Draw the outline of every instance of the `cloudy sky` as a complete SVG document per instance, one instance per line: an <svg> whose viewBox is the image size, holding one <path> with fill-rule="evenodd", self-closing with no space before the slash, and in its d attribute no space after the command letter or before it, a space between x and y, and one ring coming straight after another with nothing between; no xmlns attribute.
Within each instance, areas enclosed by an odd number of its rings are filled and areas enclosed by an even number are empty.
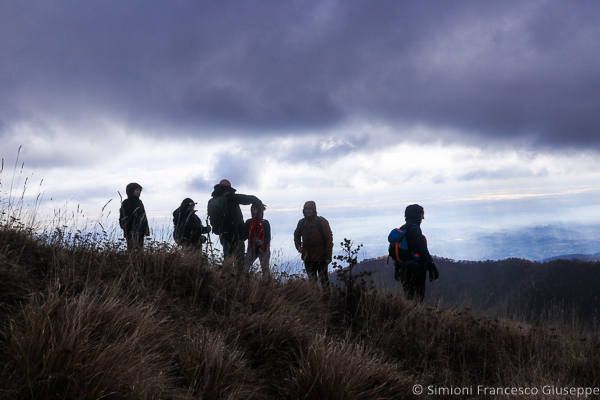
<svg viewBox="0 0 600 400"><path fill-rule="evenodd" d="M427 210L423 228L433 254L459 259L514 256L532 258L555 255L544 240L567 237L572 246L559 251L600 252L596 232L600 232L600 4L596 1L250 1L0 1L0 155L5 161L1 184L6 197L19 146L19 164L25 163L23 177L29 177L28 199L33 198L42 179L40 212L50 215L57 209L83 209L90 219L108 211L114 216L127 183L134 181L144 186L142 197L158 238L170 229L170 213L188 195L198 202L202 218L213 184L226 177L240 193L255 194L269 206L265 215L273 225L275 247L292 256L292 233L305 200L316 200L319 213L331 222L336 243L346 237L365 244L364 257L384 255L387 232L402 223L404 206L418 202ZM526 235L536 254L509 243L522 241Z"/></svg>

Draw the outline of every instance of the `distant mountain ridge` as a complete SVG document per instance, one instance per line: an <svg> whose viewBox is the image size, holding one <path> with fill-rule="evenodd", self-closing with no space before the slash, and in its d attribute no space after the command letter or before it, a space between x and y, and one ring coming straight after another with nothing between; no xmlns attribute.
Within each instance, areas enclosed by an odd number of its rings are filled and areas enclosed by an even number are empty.
<svg viewBox="0 0 600 400"><path fill-rule="evenodd" d="M593 254L569 254L552 257L541 260L543 262L547 262L556 260L560 259L571 260L578 259L576 260L587 261L600 261L600 253L597 253Z"/></svg>
<svg viewBox="0 0 600 400"><path fill-rule="evenodd" d="M600 253L592 255L573 254L560 256L543 262L512 258L496 261L459 261L438 257L433 257L440 274L439 280L431 283L427 281L426 301L443 302L445 306L468 306L484 314L492 315L499 312L523 312L532 320L539 318L551 308L561 304L561 309L575 310L577 317L587 320L599 315L600 299L597 295L597 288L600 283ZM364 278L379 290L392 293L402 293L401 283L394 280L394 265L392 259L387 263L387 255L376 258L363 260L354 267L353 274L359 274L367 270L372 273ZM332 276L332 281L336 281L335 272Z"/></svg>
<svg viewBox="0 0 600 400"><path fill-rule="evenodd" d="M562 258L569 259L574 255L578 258L588 255L598 255L600 250L600 226L592 224L588 225L575 224L571 225L550 224L545 226L522 227L511 229L506 228L498 231L467 231L459 230L452 235L437 233L431 240L430 251L455 260L501 260L514 257L532 260L544 261Z"/></svg>

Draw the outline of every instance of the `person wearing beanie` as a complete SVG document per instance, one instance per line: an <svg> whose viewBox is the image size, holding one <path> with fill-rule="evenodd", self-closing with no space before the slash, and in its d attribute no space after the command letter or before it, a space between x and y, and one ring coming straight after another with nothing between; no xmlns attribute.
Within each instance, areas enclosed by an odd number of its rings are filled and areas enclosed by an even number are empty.
<svg viewBox="0 0 600 400"><path fill-rule="evenodd" d="M121 202L119 225L123 230L127 245L128 251L139 250L143 249L144 236L150 236L149 227L144 206L140 198L142 186L137 183L131 183L126 186L127 198Z"/></svg>
<svg viewBox="0 0 600 400"><path fill-rule="evenodd" d="M419 261L409 265L403 263L395 262L395 266L404 290L406 298L412 300L416 300L422 302L424 298L427 275L428 270L430 282L438 279L439 273L428 250L426 238L422 233L420 226L425 217L423 207L417 204L413 204L406 207L405 212L405 223L399 230L406 230L407 240L410 251L419 254Z"/></svg>
<svg viewBox="0 0 600 400"><path fill-rule="evenodd" d="M324 218L317 215L316 203L313 201L307 201L303 208L303 213L304 217L300 220L294 233L294 240L296 249L301 253L304 262L307 275L311 281L316 282L318 277L323 289L329 289L328 265L332 262L333 240L332 232L328 221Z"/></svg>
<svg viewBox="0 0 600 400"><path fill-rule="evenodd" d="M251 208L252 219L246 220L245 225L248 235L248 242L246 258L246 268L249 269L257 258L259 259L263 276L263 278L270 278L270 251L271 231L269 221L263 218L264 214L264 210L259 210L256 206L252 205Z"/></svg>
<svg viewBox="0 0 600 400"><path fill-rule="evenodd" d="M245 225L240 205L247 205L254 204L260 211L266 208L260 199L252 195L238 194L228 179L222 179L219 184L215 185L208 204L208 213L211 223L213 231L218 234L221 243L223 247L224 258L233 258L234 263L238 269L245 272L245 262L244 258L245 250L244 242L248 237L248 232Z"/></svg>
<svg viewBox="0 0 600 400"><path fill-rule="evenodd" d="M199 217L197 216L195 208L196 203L191 198L185 198L180 205L173 213L174 230L173 235L175 242L185 248L195 250L201 253L202 249L202 245L207 239L202 235L210 232L211 230L210 226L204 227Z"/></svg>

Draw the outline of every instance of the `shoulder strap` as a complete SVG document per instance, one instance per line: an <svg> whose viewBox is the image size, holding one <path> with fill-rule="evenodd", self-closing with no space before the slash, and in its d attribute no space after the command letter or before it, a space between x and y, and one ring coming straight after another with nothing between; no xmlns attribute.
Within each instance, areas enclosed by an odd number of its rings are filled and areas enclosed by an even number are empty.
<svg viewBox="0 0 600 400"><path fill-rule="evenodd" d="M405 230L405 235L407 243L408 246L410 251L414 251L414 244L412 239L410 235L409 234L409 230L412 226L416 226L415 222L410 224L406 223L400 229L404 228Z"/></svg>
<svg viewBox="0 0 600 400"><path fill-rule="evenodd" d="M322 225L322 217L318 216L317 216L317 228L323 237L324 239L324 235Z"/></svg>

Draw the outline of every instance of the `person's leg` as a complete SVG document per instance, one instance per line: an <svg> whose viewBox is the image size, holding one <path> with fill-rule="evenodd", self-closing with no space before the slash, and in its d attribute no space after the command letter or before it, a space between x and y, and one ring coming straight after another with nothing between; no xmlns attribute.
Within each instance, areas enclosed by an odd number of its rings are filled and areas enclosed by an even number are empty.
<svg viewBox="0 0 600 400"><path fill-rule="evenodd" d="M231 239L223 235L222 234L219 238L223 249L223 256L224 260L230 257L232 252L231 245Z"/></svg>
<svg viewBox="0 0 600 400"><path fill-rule="evenodd" d="M405 295L408 300L424 301L423 300L425 292L426 272L424 268L420 268L412 269L404 268L401 274L401 280Z"/></svg>
<svg viewBox="0 0 600 400"><path fill-rule="evenodd" d="M200 253L202 253L202 242L201 237L192 237L190 240L189 246L189 250L194 251Z"/></svg>
<svg viewBox="0 0 600 400"><path fill-rule="evenodd" d="M251 266L252 266L254 262L259 256L260 255L256 252L250 251L252 252L248 252L245 257L245 261L246 269L249 270Z"/></svg>
<svg viewBox="0 0 600 400"><path fill-rule="evenodd" d="M305 261L305 269L308 276L309 280L316 283L317 281L317 271L318 267L316 262L313 262Z"/></svg>
<svg viewBox="0 0 600 400"><path fill-rule="evenodd" d="M126 236L127 248L128 252L142 250L143 246L144 237L142 235L137 232L128 232Z"/></svg>
<svg viewBox="0 0 600 400"><path fill-rule="evenodd" d="M328 265L328 263L327 262L323 260L318 262L318 267L319 280L321 284L322 289L329 289Z"/></svg>
<svg viewBox="0 0 600 400"><path fill-rule="evenodd" d="M267 251L261 251L260 254L260 258L259 258L261 266L262 273L264 278L270 278L270 250L265 250Z"/></svg>
<svg viewBox="0 0 600 400"><path fill-rule="evenodd" d="M232 243L233 248L232 249L232 256L234 259L235 266L242 272L248 273L248 269L246 268L245 259L245 244L243 240L237 240Z"/></svg>
<svg viewBox="0 0 600 400"><path fill-rule="evenodd" d="M423 302L425 294L426 278L427 278L426 273L426 269L423 267L417 270L414 277L415 299L419 301L419 302Z"/></svg>
<svg viewBox="0 0 600 400"><path fill-rule="evenodd" d="M246 271L245 264L246 264L245 257L245 251L244 241L226 237L222 235L220 239L223 247L224 260L231 259L235 267L242 272Z"/></svg>
<svg viewBox="0 0 600 400"><path fill-rule="evenodd" d="M400 281L401 281L405 296L407 300L413 300L413 295L414 297L412 282L413 282L412 278L412 274L406 268L402 268L400 271Z"/></svg>

